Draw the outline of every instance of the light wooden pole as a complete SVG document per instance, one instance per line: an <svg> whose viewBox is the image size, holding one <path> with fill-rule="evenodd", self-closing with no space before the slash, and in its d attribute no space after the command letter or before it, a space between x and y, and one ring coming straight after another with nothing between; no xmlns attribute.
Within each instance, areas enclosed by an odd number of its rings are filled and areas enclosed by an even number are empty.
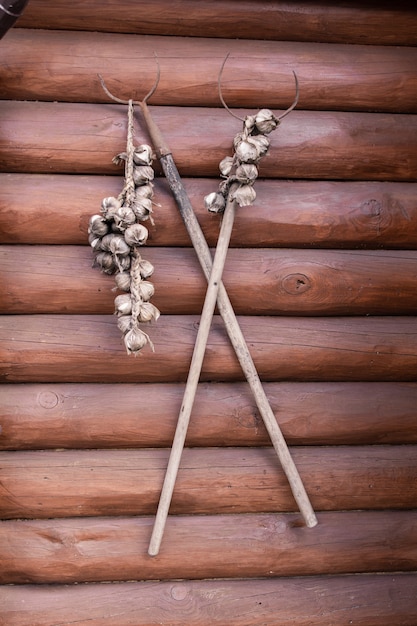
<svg viewBox="0 0 417 626"><path fill-rule="evenodd" d="M158 554L162 540L182 453L199 380L208 338L218 294L233 226L235 214L235 201L230 199L232 195L231 189L226 206L210 275L196 340L174 438L159 502L148 552L152 557Z"/></svg>

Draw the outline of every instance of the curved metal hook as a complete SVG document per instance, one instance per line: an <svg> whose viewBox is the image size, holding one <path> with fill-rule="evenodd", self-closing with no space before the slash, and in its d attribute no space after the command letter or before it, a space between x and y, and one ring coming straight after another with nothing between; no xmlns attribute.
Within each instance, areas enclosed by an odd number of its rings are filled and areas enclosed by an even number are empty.
<svg viewBox="0 0 417 626"><path fill-rule="evenodd" d="M145 97L143 98L142 103L146 103L151 96L153 95L157 88L160 80L160 66L158 57L156 52L154 50L154 57L156 62L157 68L157 75L154 84L151 89Z"/></svg>
<svg viewBox="0 0 417 626"><path fill-rule="evenodd" d="M290 107L279 116L277 118L278 121L282 119L287 115L297 106L299 98L299 84L297 76L294 70L293 73L295 81L296 93L296 94L293 102Z"/></svg>
<svg viewBox="0 0 417 626"><path fill-rule="evenodd" d="M218 86L219 96L222 104L229 114L243 122L246 120L233 113L226 103L222 94L221 83L221 79L224 68L227 60L230 54L230 51L226 56L223 62L219 73L218 80ZM296 94L293 102L289 108L276 118L278 121L282 119L287 115L297 106L299 98L299 84L297 76L294 70L293 72L295 81L296 90Z"/></svg>
<svg viewBox="0 0 417 626"><path fill-rule="evenodd" d="M160 80L160 66L158 57L155 51L154 55L157 66L157 75L154 83L151 89L141 101L137 100L124 100L117 97L111 93L107 87L103 78L99 73L98 75L102 87L107 96L114 101L121 104L128 105L131 101L132 103L140 106L148 101L151 96L153 95L157 88Z"/></svg>
<svg viewBox="0 0 417 626"><path fill-rule="evenodd" d="M221 83L221 79L222 75L226 62L230 55L229 51L223 61L218 77L218 87L219 97L224 108L228 111L230 115L239 120L243 122L245 121L244 119L233 113L226 103L224 99L222 94Z"/></svg>

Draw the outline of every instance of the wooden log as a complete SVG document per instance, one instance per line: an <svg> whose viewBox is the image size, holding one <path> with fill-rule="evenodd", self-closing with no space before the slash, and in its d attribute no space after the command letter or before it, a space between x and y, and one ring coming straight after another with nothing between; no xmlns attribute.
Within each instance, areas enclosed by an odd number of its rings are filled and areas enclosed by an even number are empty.
<svg viewBox="0 0 417 626"><path fill-rule="evenodd" d="M294 626L321 626L332 623L336 614L340 624L351 621L358 626L390 626L395 623L405 626L414 626L417 616L415 600L417 592L417 576L413 574L365 575L290 578L207 581L147 582L102 585L96 584L65 586L25 585L0 587L2 602L0 617L12 626L55 626L59 623L75 622L80 625L99 623L104 626L131 626L133 613L136 626L147 626L151 623L169 624L173 626L195 626L197 614L199 626L210 626L232 622L234 626L262 626L275 623L278 614L282 623L286 621Z"/></svg>
<svg viewBox="0 0 417 626"><path fill-rule="evenodd" d="M152 100L153 105L200 106L219 107L218 76L222 63L228 52L230 56L222 75L222 94L230 107L285 109L294 99L293 71L297 74L300 85L299 109L358 111L417 112L417 90L414 78L417 61L417 48L406 48L379 46L357 46L273 41L142 36L130 37L114 34L14 29L5 40L2 50L3 65L0 69L0 79L3 85L2 98L12 100L38 100L76 102L109 102L97 78L97 74L103 75L109 88L122 99L143 98L155 80L156 68L154 53L158 54L161 78ZM140 71L135 72L126 60L128 56L135 59ZM68 71L68 49L72 51L72 71ZM384 67L383 77L374 67Z"/></svg>
<svg viewBox="0 0 417 626"><path fill-rule="evenodd" d="M272 135L270 151L263 161L260 175L269 178L416 181L417 155L413 145L417 140L417 116L395 114L293 111L282 123L281 129ZM120 168L111 163L114 155L124 150L126 143L126 107L118 105L1 101L0 106L3 132L0 141L0 172L111 174L120 174ZM232 151L232 139L241 128L241 124L224 110L195 107L152 107L152 113L174 155L180 174L186 176L218 176L218 163ZM149 141L141 129L136 135L136 143ZM244 117L249 111L238 109L236 113Z"/></svg>
<svg viewBox="0 0 417 626"><path fill-rule="evenodd" d="M140 449L134 450L89 450L2 452L0 458L2 468L0 517L4 519L152 515L156 510L169 454L167 449ZM377 446L295 447L291 453L315 510L390 509L411 509L417 501L417 463L416 446ZM186 448L183 452L170 510L173 515L281 512L295 512L297 508L285 475L272 448Z"/></svg>
<svg viewBox="0 0 417 626"><path fill-rule="evenodd" d="M253 207L240 207L230 244L236 247L313 247L328 248L387 247L417 249L417 224L416 187L415 183L298 181L292 182L271 179L256 181L257 197ZM120 194L123 184L122 178L115 176L0 174L0 239L1 243L58 244L85 245L88 222L91 215L100 209L102 199L107 196ZM163 179L158 179L155 184L155 200L158 204L154 210L155 226L151 228L147 244L151 246L191 246L190 241L171 193ZM209 214L203 205L203 197L218 187L218 179L183 179L184 184L207 240L213 247L216 243L219 230L219 218Z"/></svg>
<svg viewBox="0 0 417 626"><path fill-rule="evenodd" d="M183 384L108 385L86 384L48 384L0 385L0 449L167 447L171 445L183 393ZM417 404L417 383L265 383L264 388L287 442L292 445L389 444L417 443L417 422L414 417ZM187 438L187 446L256 446L269 445L270 441L247 383L199 384Z"/></svg>
<svg viewBox="0 0 417 626"><path fill-rule="evenodd" d="M223 279L237 315L411 315L417 311L416 275L417 251L332 251L253 249L229 251ZM115 285L114 278L92 268L93 253L89 247L63 246L6 246L0 246L0 313L17 314L35 313L110 314L114 312ZM152 280L157 290L152 302L165 314L200 314L203 304L206 284L194 250L181 248L144 248L142 254L156 268ZM171 296L175 287L175 299Z"/></svg>
<svg viewBox="0 0 417 626"><path fill-rule="evenodd" d="M359 573L413 571L417 565L416 511L362 511L358 512L319 512L319 523L313 530L305 527L296 514L265 514L194 516L170 516L161 552L157 557L149 558L147 549L153 521L152 517L83 518L5 521L0 526L0 545L2 556L1 584L40 583L57 583L141 580L265 577Z"/></svg>
<svg viewBox="0 0 417 626"><path fill-rule="evenodd" d="M407 0L401 0L394 6L387 0L376 2L369 0L360 3L339 5L325 0L313 2L264 2L255 4L249 0L240 0L238 7L234 1L225 0L203 4L197 0L179 0L174 5L167 0L154 1L150 6L135 5L133 14L131 1L106 0L98 12L95 0L74 0L69 11L65 0L55 0L52 6L47 0L32 0L18 23L18 27L82 30L91 30L146 34L175 35L206 37L225 37L249 39L266 39L376 44L403 45L415 45L416 39L414 3Z"/></svg>
<svg viewBox="0 0 417 626"><path fill-rule="evenodd" d="M157 323L148 329L156 348L154 353L149 350L138 359L126 357L114 316L92 316L45 315L5 316L0 317L0 377L5 382L183 382L187 375L199 319L195 316L162 316ZM294 380L317 381L414 381L417 373L417 330L415 317L316 318L252 317L243 316L238 319L260 375L265 381ZM226 382L242 380L242 373L220 319L216 315L210 334L201 377L202 382L213 381Z"/></svg>

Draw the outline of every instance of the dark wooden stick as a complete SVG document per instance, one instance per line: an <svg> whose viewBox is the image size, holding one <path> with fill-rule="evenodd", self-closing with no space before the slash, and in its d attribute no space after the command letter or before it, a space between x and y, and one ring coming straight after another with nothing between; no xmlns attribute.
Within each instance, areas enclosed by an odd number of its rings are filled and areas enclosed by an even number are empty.
<svg viewBox="0 0 417 626"><path fill-rule="evenodd" d="M293 461L282 433L268 400L224 285L221 281L218 287L218 305L220 314L223 319L230 339L240 364L249 384L271 440L289 482L292 492L307 526L314 527L317 523L317 519L297 469ZM183 185L172 155L152 117L145 101L139 104L150 136L166 178L178 205L180 213L186 227L207 280L209 281L212 265L212 260L209 248Z"/></svg>

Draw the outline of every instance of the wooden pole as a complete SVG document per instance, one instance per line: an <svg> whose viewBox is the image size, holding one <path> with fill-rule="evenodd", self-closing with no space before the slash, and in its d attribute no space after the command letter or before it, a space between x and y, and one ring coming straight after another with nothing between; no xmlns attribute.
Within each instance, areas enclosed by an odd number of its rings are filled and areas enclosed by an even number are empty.
<svg viewBox="0 0 417 626"><path fill-rule="evenodd" d="M205 299L190 367L173 443L164 481L154 525L148 552L152 556L158 555L163 535L184 445L199 380L206 347L224 267L235 216L235 202L232 198L233 189L231 189L229 195L224 214L211 272L208 281L208 286Z"/></svg>
<svg viewBox="0 0 417 626"><path fill-rule="evenodd" d="M218 305L220 314L224 321L228 334L246 378L254 395L256 403L276 452L289 482L292 492L307 526L311 528L317 524L317 519L297 469L290 454L286 443L266 395L244 337L223 283L218 284ZM146 102L143 102L140 107L166 178L177 202L181 215L190 237L207 280L209 280L212 266L212 261L209 248L182 183L180 176L171 153L151 117Z"/></svg>

